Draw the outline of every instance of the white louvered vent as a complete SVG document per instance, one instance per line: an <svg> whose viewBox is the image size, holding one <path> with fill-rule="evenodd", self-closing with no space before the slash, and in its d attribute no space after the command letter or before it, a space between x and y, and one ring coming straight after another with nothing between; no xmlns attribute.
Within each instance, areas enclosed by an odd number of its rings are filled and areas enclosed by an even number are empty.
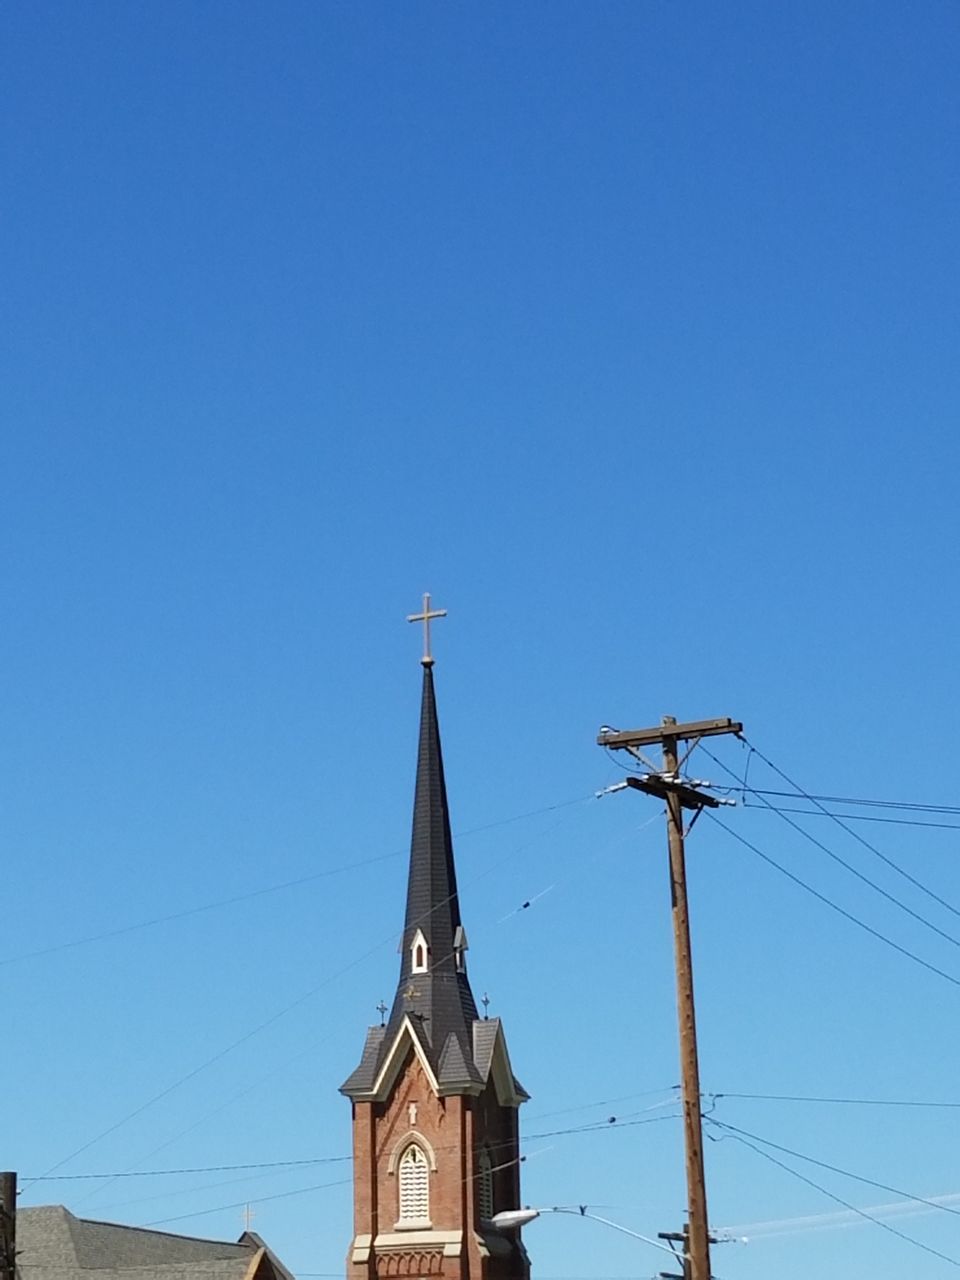
<svg viewBox="0 0 960 1280"><path fill-rule="evenodd" d="M429 1221L429 1169L424 1153L418 1145L412 1143L406 1150L401 1158L399 1168L399 1225L423 1225Z"/></svg>
<svg viewBox="0 0 960 1280"><path fill-rule="evenodd" d="M481 1220L491 1220L494 1213L493 1180L492 1162L488 1150L482 1149L479 1156L479 1175L478 1182L479 1216Z"/></svg>

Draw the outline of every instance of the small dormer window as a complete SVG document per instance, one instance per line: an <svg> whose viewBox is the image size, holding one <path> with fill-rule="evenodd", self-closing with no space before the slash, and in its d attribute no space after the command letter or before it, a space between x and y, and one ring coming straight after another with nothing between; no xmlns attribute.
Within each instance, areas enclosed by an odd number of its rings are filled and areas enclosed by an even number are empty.
<svg viewBox="0 0 960 1280"><path fill-rule="evenodd" d="M429 950L427 941L422 931L418 929L411 944L411 973L424 973L428 972L428 960Z"/></svg>
<svg viewBox="0 0 960 1280"><path fill-rule="evenodd" d="M465 953L468 948L467 937L462 925L458 925L455 931L454 940L454 949L455 965L457 973L466 973L466 968Z"/></svg>

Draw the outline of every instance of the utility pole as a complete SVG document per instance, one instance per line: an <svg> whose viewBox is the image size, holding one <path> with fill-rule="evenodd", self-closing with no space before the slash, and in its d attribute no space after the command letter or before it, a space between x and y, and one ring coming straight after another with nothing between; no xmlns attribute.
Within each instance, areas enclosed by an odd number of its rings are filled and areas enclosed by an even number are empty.
<svg viewBox="0 0 960 1280"><path fill-rule="evenodd" d="M0 1279L5 1280L16 1280L16 1216L17 1176L15 1172L0 1172Z"/></svg>
<svg viewBox="0 0 960 1280"><path fill-rule="evenodd" d="M690 1266L689 1225L685 1224L683 1232L658 1232L658 1238L667 1242L672 1249L677 1244L681 1244L683 1248L682 1258L683 1274L663 1271L659 1272L659 1280L689 1280L690 1274Z"/></svg>
<svg viewBox="0 0 960 1280"><path fill-rule="evenodd" d="M702 783L681 777L680 770L701 737L742 733L742 725L727 718L678 724L674 717L664 717L659 727L624 732L603 728L597 740L601 746L628 751L650 769L649 773L628 776L625 785L665 800L667 822L677 994L688 1205L688 1225L685 1231L685 1274L691 1280L711 1280L710 1247L703 1151L702 1118L684 840L683 809L695 810L691 827L704 807L718 807L723 801L700 790ZM660 770L645 759L639 748L656 744L662 747L663 762ZM681 760L677 754L680 741L692 743Z"/></svg>
<svg viewBox="0 0 960 1280"><path fill-rule="evenodd" d="M678 1244L682 1245L682 1254L678 1255L678 1260L682 1262L683 1269L682 1274L660 1271L658 1280L690 1280L690 1241L689 1224L685 1224L682 1232L658 1232L658 1238L667 1242L676 1253L674 1246ZM726 1243L726 1238L717 1236L711 1233L708 1238L709 1244Z"/></svg>

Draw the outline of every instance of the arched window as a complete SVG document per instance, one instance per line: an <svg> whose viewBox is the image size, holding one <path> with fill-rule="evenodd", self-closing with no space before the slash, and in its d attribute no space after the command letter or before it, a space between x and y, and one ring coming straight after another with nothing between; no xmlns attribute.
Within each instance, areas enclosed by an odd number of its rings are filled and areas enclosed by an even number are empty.
<svg viewBox="0 0 960 1280"><path fill-rule="evenodd" d="M429 1167L423 1150L414 1142L408 1146L401 1157L399 1164L399 1217L398 1226L420 1226L429 1225Z"/></svg>
<svg viewBox="0 0 960 1280"><path fill-rule="evenodd" d="M488 1150L484 1147L480 1152L478 1160L478 1200L479 1216L482 1221L492 1219L494 1212L493 1177L492 1161Z"/></svg>

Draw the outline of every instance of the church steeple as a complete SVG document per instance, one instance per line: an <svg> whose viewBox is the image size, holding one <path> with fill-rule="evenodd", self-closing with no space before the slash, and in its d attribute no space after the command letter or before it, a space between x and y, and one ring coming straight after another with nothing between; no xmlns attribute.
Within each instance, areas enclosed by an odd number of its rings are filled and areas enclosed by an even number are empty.
<svg viewBox="0 0 960 1280"><path fill-rule="evenodd" d="M414 1020L441 1087L480 1083L478 1074L471 1068L473 1025L479 1016L465 970L466 935L461 920L432 668L424 663L418 756L406 908L399 979L387 1032L388 1041L406 1016Z"/></svg>
<svg viewBox="0 0 960 1280"><path fill-rule="evenodd" d="M429 621L444 611L431 611L427 595L422 613L409 620L424 622L423 680L409 874L397 989L386 1025L370 1026L360 1063L340 1089L353 1103L355 1232L348 1259L348 1280L378 1280L382 1276L438 1277L442 1280L529 1280L529 1262L517 1232L497 1235L488 1222L499 1209L517 1207L520 1203L518 1107L528 1096L513 1076L500 1020L479 1017L466 972L467 941L461 918L429 640Z"/></svg>

